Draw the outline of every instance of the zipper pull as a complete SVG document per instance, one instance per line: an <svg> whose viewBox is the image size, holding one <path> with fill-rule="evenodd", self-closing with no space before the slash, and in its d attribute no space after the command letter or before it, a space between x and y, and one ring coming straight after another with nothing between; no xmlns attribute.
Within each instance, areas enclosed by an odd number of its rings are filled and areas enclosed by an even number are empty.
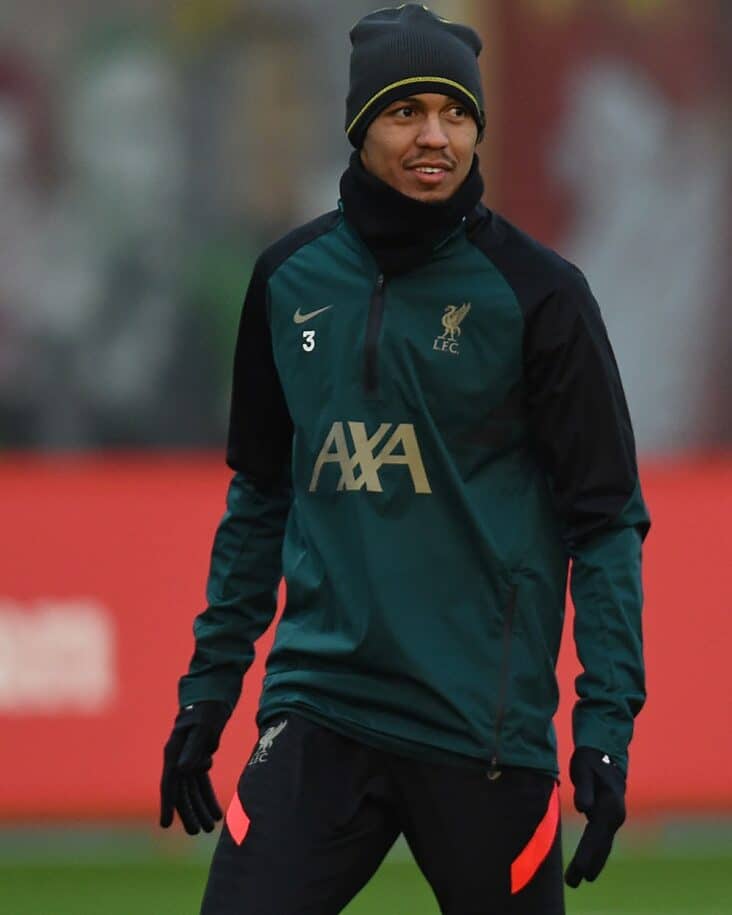
<svg viewBox="0 0 732 915"><path fill-rule="evenodd" d="M486 775L490 781L494 781L501 777L502 771L498 767L498 760L495 754L490 761L490 767Z"/></svg>
<svg viewBox="0 0 732 915"><path fill-rule="evenodd" d="M377 291L381 291L383 288L385 280L384 274L382 272L377 278L376 285Z"/></svg>

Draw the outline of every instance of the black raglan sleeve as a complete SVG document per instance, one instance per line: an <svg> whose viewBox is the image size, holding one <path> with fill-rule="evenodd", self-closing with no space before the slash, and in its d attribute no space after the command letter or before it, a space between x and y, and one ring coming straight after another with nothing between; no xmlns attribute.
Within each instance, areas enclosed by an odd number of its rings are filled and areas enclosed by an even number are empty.
<svg viewBox="0 0 732 915"><path fill-rule="evenodd" d="M641 545L650 524L639 483L633 432L618 368L598 306L582 273L568 264L556 272L545 294L526 302L523 356L527 408L533 448L545 469L563 525L565 547L572 562L571 591L575 609L575 640L583 672L576 681L577 699L573 717L574 745L592 747L613 755L623 769L627 766L627 748L632 735L634 719L644 703L645 689L641 619Z"/></svg>
<svg viewBox="0 0 732 915"><path fill-rule="evenodd" d="M269 319L268 298L268 271L266 259L260 257L254 268L242 311L235 352L230 416L226 460L233 470L265 485L276 483L286 474L291 452L293 425L288 411L274 359Z"/></svg>
<svg viewBox="0 0 732 915"><path fill-rule="evenodd" d="M281 551L286 521L292 498L288 472L293 428L274 361L268 311L268 276L266 263L261 257L256 265L245 297L236 346L227 457L227 463L235 472L228 489L226 510L215 535L206 592L207 607L194 621L195 649L188 673L179 680L179 699L181 706L203 700L222 700L232 709L238 700L243 676L254 658L254 643L273 619L276 606L276 588L281 575Z"/></svg>
<svg viewBox="0 0 732 915"><path fill-rule="evenodd" d="M598 306L585 279L577 269L568 267L565 275L556 279L556 287L526 310L523 354L526 400L534 449L549 474L555 499L564 523L566 543L570 549L587 537L601 530L619 514L632 495L637 483L638 475L632 426L616 362Z"/></svg>

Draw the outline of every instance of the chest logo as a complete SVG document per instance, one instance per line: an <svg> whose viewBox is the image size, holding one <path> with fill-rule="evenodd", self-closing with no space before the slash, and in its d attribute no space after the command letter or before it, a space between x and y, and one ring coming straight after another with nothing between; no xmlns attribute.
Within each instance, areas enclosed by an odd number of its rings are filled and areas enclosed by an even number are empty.
<svg viewBox="0 0 732 915"><path fill-rule="evenodd" d="M435 338L432 349L439 352L447 352L454 355L459 355L459 344L458 339L462 332L460 325L467 315L471 308L471 303L467 302L460 306L448 305L441 318L441 322L444 329L443 333Z"/></svg>
<svg viewBox="0 0 732 915"><path fill-rule="evenodd" d="M397 424L381 423L374 433L369 435L363 422L337 422L333 423L316 460L309 487L309 492L315 492L318 488L322 471L326 464L339 464L340 474L336 487L336 492L365 490L369 492L383 492L379 472L385 464L403 465L409 473L415 493L428 495L431 491L413 425L406 423ZM353 446L352 452L347 440L346 429L350 434Z"/></svg>
<svg viewBox="0 0 732 915"><path fill-rule="evenodd" d="M302 324L333 307L332 304L304 314L300 311L299 307L293 315L293 320L295 324Z"/></svg>

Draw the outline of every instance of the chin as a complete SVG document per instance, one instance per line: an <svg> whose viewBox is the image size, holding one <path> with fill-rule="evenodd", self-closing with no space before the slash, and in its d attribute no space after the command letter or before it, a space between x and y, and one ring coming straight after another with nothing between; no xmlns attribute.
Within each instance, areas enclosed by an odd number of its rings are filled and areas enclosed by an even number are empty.
<svg viewBox="0 0 732 915"><path fill-rule="evenodd" d="M449 198L454 191L454 188L423 188L415 185L411 182L395 183L391 184L403 195L422 202L440 202Z"/></svg>
<svg viewBox="0 0 732 915"><path fill-rule="evenodd" d="M408 196L425 203L436 203L443 202L451 197L454 193L454 189L446 189L422 190L418 189L403 192Z"/></svg>

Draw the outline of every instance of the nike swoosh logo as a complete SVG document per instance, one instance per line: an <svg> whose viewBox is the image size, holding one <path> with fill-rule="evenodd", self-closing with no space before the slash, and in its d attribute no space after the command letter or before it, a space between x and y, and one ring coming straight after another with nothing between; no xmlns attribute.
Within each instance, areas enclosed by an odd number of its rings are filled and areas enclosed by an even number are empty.
<svg viewBox="0 0 732 915"><path fill-rule="evenodd" d="M301 314L299 307L293 316L293 319L296 324L301 324L306 322L325 311L327 311L334 306L330 305L305 314Z"/></svg>

